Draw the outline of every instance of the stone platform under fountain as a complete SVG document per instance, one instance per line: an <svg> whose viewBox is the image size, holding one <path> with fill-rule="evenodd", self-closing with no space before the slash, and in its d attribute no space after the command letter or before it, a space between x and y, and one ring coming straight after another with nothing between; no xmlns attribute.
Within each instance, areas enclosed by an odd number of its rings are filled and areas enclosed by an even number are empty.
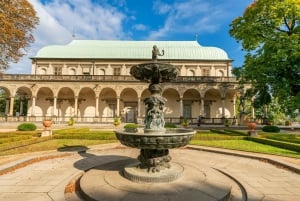
<svg viewBox="0 0 300 201"><path fill-rule="evenodd" d="M179 128L171 129L165 129L164 112L165 104L167 100L161 96L162 90L160 83L174 80L177 75L177 70L173 65L165 63L161 63L157 61L157 56L163 56L164 52L161 54L156 46L153 46L152 55L152 62L136 65L132 67L130 73L137 79L150 83L148 89L152 95L144 100L145 108L145 125L144 129L140 128L137 132L133 133L122 130L115 130L116 138L125 146L141 150L137 159L129 158L108 163L93 168L84 174L80 181L81 193L86 200L121 200L126 201L141 200L146 201L155 200L159 201L164 200L173 200L179 201L183 200L196 201L226 201L230 199L231 191L232 186L230 180L219 172L208 167L198 167L192 163L193 160L202 160L199 158L193 158L184 162L176 160L171 162L172 158L169 153L169 150L182 147L187 146L196 132L192 129Z"/></svg>

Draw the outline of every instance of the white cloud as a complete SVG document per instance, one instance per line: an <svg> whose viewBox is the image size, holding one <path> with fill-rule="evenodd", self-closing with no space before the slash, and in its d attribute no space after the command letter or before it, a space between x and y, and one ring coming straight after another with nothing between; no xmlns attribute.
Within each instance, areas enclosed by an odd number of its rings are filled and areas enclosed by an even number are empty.
<svg viewBox="0 0 300 201"><path fill-rule="evenodd" d="M57 0L44 6L45 8L58 22L69 30L73 30L79 38L87 39L97 39L118 38L123 37L124 34L122 30L122 23L126 16L120 12L115 8L105 4L106 5L95 4L90 0L85 0L84 3L80 0Z"/></svg>
<svg viewBox="0 0 300 201"><path fill-rule="evenodd" d="M172 8L171 5L168 4L160 1L160 0L156 1L153 4L153 10L159 14L165 14L169 12Z"/></svg>
<svg viewBox="0 0 300 201"><path fill-rule="evenodd" d="M136 24L136 26L135 24L133 28L136 30L141 31L147 30L147 26L146 26L142 24Z"/></svg>
<svg viewBox="0 0 300 201"><path fill-rule="evenodd" d="M73 32L75 34L75 38L80 39L116 39L125 38L126 34L123 32L122 23L125 18L125 15L113 7L106 4L102 5L98 4L94 4L91 0L84 0L84 4L82 0L54 0L50 2L49 1L44 5L38 0L29 0L34 7L40 19L40 23L39 24L34 32L35 41L28 50L27 54L16 64L11 64L10 68L5 73L31 73L31 61L28 57L34 56L40 48L47 45L60 44L68 44L72 39Z"/></svg>
<svg viewBox="0 0 300 201"><path fill-rule="evenodd" d="M172 4L167 4L159 0L154 2L153 10L157 13L163 15L167 15L167 18L163 26L157 30L152 31L149 35L148 39L154 40L170 36L170 34L183 33L188 33L193 34L198 33L200 34L213 33L219 30L225 21L227 23L235 17L238 17L233 13L235 12L234 8L240 6L239 0L228 0L225 2L220 3L220 1L216 2L215 1L199 0L180 1L176 1Z"/></svg>

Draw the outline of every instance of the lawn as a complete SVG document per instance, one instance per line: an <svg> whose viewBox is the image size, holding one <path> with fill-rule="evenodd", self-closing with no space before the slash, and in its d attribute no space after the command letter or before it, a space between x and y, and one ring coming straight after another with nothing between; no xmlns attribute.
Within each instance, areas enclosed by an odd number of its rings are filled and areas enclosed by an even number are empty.
<svg viewBox="0 0 300 201"><path fill-rule="evenodd" d="M21 147L0 152L0 156L15 154L25 153L32 152L43 151L52 150L56 150L61 149L68 146L82 146L86 147L94 145L110 143L117 142L117 140L96 140L76 139L53 139L51 140L50 140Z"/></svg>
<svg viewBox="0 0 300 201"><path fill-rule="evenodd" d="M40 138L38 132L20 132L0 133L0 150L1 148L0 156L14 154L38 151L53 150L59 150L69 146L82 146L87 147L93 145L109 143L118 142L113 131L109 130L91 130L88 128L69 128L71 129L54 130L52 138ZM218 147L228 149L271 154L291 157L300 158L300 153L294 151L247 140L247 138L244 134L239 135L236 133L229 133L230 131L226 130L225 134L220 132L208 131L198 131L189 144L213 147ZM275 139L279 141L293 143L298 143L299 137L300 135L288 134L280 134L260 133L259 138ZM19 145L18 149L13 147L6 150L4 149L10 145Z"/></svg>
<svg viewBox="0 0 300 201"><path fill-rule="evenodd" d="M245 140L192 140L189 144L196 145L223 148L228 149L245 151L252 152L263 153L277 155L299 158L300 158L300 153L298 152L292 151L285 149L279 148L272 146L254 142Z"/></svg>

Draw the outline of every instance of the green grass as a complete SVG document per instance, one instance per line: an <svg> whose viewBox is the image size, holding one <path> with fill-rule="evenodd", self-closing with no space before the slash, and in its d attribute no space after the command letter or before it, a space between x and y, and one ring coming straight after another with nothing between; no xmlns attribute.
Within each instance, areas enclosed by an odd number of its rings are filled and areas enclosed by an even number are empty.
<svg viewBox="0 0 300 201"><path fill-rule="evenodd" d="M110 143L117 142L117 140L93 140L75 139L55 139L51 140L34 144L18 148L0 152L0 156L24 153L42 151L52 150L56 150L69 146L85 146L87 147L92 145L105 144Z"/></svg>
<svg viewBox="0 0 300 201"><path fill-rule="evenodd" d="M53 135L52 139L45 141L0 152L0 156L12 154L16 154L30 152L50 150L61 150L70 147L75 146L87 147L93 145L118 142L113 131L109 130L91 130L88 128L70 128L53 131ZM238 135L238 133L234 133L234 135L227 133L228 131L224 133L208 131L198 131L196 135L192 138L191 144L205 146L245 151L272 154L300 158L300 153L264 144L246 140L244 135ZM2 140L3 144L0 143L0 150L4 144L18 144L23 145L29 137L32 140L44 138L35 138L40 134L37 132L23 132L15 131L17 132L4 133L0 133L0 141ZM280 134L260 133L259 136L266 138L276 137L276 140L281 141L291 141L298 140L300 136L292 134Z"/></svg>
<svg viewBox="0 0 300 201"><path fill-rule="evenodd" d="M233 136L225 134L221 134L210 132L203 132L199 133L199 131L193 138L193 140L234 140L241 139L239 140L246 138L243 136Z"/></svg>
<svg viewBox="0 0 300 201"><path fill-rule="evenodd" d="M282 141L298 144L300 144L300 135L291 134L273 133L269 133L261 132L259 135L260 137L274 140Z"/></svg>
<svg viewBox="0 0 300 201"><path fill-rule="evenodd" d="M275 147L274 146L266 145L250 141L244 140L192 140L189 144L196 145L223 148L228 149L245 151L252 152L264 153L269 154L285 156L291 157L300 158L300 153L288 150Z"/></svg>

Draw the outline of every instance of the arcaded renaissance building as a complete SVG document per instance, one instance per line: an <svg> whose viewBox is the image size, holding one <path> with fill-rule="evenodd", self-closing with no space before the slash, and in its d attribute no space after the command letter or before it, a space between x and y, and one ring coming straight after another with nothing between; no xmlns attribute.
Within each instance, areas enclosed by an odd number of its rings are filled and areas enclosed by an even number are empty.
<svg viewBox="0 0 300 201"><path fill-rule="evenodd" d="M163 91L161 95L167 99L165 111L165 122L178 122L180 117L186 118L195 122L199 115L205 118L206 123L219 123L222 117L231 118L235 117L235 100L238 95L237 80L231 75L232 61L224 50L216 47L203 47L196 41L133 41L89 40L74 40L66 45L55 45L42 47L32 59L32 73L28 75L21 74L17 75L7 74L0 75L0 87L5 95L5 108L2 112L2 120L11 121L41 121L46 118L51 118L56 122L67 122L71 116L79 123L111 123L115 117L120 117L123 122L136 122L142 124L145 113L143 100L150 95L148 84L135 79L129 74L131 66L141 63L151 62L152 48L154 44L165 54L159 57L157 61L173 64L178 72L178 77L172 82L162 83Z"/></svg>

